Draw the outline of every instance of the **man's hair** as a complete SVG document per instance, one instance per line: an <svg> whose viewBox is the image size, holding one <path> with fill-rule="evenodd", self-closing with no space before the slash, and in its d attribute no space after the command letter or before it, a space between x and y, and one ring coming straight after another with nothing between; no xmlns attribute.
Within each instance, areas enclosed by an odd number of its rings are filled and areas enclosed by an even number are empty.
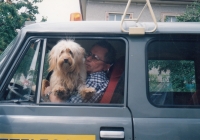
<svg viewBox="0 0 200 140"><path fill-rule="evenodd" d="M106 54L105 55L104 61L109 64L113 64L115 60L115 56L116 54L115 50L112 45L108 42L104 40L100 41L99 41L95 43L92 47L93 48L95 46L99 46L108 50Z"/></svg>

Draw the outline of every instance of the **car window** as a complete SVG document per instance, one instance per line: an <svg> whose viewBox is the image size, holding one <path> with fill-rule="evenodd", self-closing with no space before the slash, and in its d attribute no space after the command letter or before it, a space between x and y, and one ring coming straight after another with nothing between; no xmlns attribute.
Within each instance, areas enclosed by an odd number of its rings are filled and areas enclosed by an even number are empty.
<svg viewBox="0 0 200 140"><path fill-rule="evenodd" d="M66 73L68 70L67 66L64 71L66 75L63 75L59 81L60 72L56 73L61 70L59 57L67 50L62 51L61 49L59 55L55 55L59 49L59 47L52 51L55 46L61 41L63 41L63 38L47 38L47 46L44 63L42 84L41 95L42 102L50 102L49 95L53 92L53 95L60 96L56 94L64 94L67 93L68 87L60 81L67 79L66 74L71 75L72 79L68 80L66 83L70 83L70 80L74 79L78 76L85 72L86 77L84 83L88 88L93 87L98 90L91 96L86 98L81 95L78 88L74 91L70 91L69 97L63 97L62 103L103 103L124 104L124 82L125 60L126 43L121 39L106 39L106 42L110 43L113 47L115 51L116 57L112 64L110 68L103 72L108 80L105 82L98 82L102 80L96 79L98 80L93 79L94 82L89 82L88 78L90 74L83 70L83 65L82 67L79 61L84 61L84 68L85 66L87 53L88 54L92 52L90 50L95 43L101 41L105 41L105 39L92 39L88 38L88 39L75 38L72 42L79 44L85 51L84 55L81 53L79 48L77 53L80 58L77 63L74 58L74 60L68 59L68 55L76 58L76 54L73 50L73 46L70 46L68 51L71 50L70 54L65 54L67 60L65 61L70 61L68 65L71 65L71 61L75 61L76 68L74 74L72 72ZM56 85L58 83L64 87L55 92L54 93L55 86L51 86L52 84ZM99 58L92 58L94 59L98 59L94 61L100 61L103 63L108 63ZM81 69L81 73L75 73L77 68L77 70ZM52 90L45 90L50 86ZM95 55L89 57L100 57ZM52 64L57 66L52 68ZM74 86L77 81L73 81ZM61 89L65 91L62 93ZM99 89L104 88L102 91ZM91 77L95 77L93 74ZM62 47L61 44L60 48ZM76 86L79 87L79 85ZM61 64L64 65L66 64Z"/></svg>
<svg viewBox="0 0 200 140"><path fill-rule="evenodd" d="M147 48L148 62L148 97L151 103L158 106L182 106L199 105L200 101L199 94L199 74L200 68L199 64L200 57L199 56L200 49L198 41L188 41L182 40L174 41L167 41L161 40L163 41L157 41L151 42Z"/></svg>
<svg viewBox="0 0 200 140"><path fill-rule="evenodd" d="M8 86L3 96L2 102L3 101L33 101L35 96L36 87L37 77L39 62L39 58L41 53L40 48L40 41L38 40L36 41L34 41L29 44L29 48L22 60L18 66L12 77Z"/></svg>

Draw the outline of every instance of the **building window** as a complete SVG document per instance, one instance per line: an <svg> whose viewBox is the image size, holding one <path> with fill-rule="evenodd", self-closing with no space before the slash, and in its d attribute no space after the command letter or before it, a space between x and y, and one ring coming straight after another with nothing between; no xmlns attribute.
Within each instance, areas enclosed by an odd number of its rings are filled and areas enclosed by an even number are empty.
<svg viewBox="0 0 200 140"><path fill-rule="evenodd" d="M176 22L177 21L176 16L166 16L165 21L166 22Z"/></svg>
<svg viewBox="0 0 200 140"><path fill-rule="evenodd" d="M106 20L109 21L121 21L123 14L124 13L111 12L107 12L106 15ZM127 13L125 17L125 19L132 19L133 17L133 13Z"/></svg>
<svg viewBox="0 0 200 140"><path fill-rule="evenodd" d="M173 13L162 13L161 20L163 22L177 22L177 21L176 17L180 15L179 14Z"/></svg>

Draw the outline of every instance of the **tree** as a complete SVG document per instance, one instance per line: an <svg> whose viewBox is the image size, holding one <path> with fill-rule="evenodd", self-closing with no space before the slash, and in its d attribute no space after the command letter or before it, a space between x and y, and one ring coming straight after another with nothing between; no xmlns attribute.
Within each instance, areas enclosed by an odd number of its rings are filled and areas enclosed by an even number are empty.
<svg viewBox="0 0 200 140"><path fill-rule="evenodd" d="M172 87L174 91L179 91L185 92L189 90L186 87L187 84L192 84L195 79L195 72L194 65L193 61L181 60L150 60L152 61L148 61L148 67L150 71L152 68L156 68L158 71L158 75L161 75L162 72L167 73L165 72L169 71L169 82L173 83L172 84ZM154 88L155 83L156 79L155 77L152 77L156 75L150 75L151 83L149 84L152 84L150 88Z"/></svg>
<svg viewBox="0 0 200 140"><path fill-rule="evenodd" d="M192 5L188 6L187 5L186 11L185 13L177 17L177 21L180 22L200 22L200 1L195 1Z"/></svg>
<svg viewBox="0 0 200 140"><path fill-rule="evenodd" d="M42 16L42 18L41 22L46 22L47 21L47 17Z"/></svg>
<svg viewBox="0 0 200 140"><path fill-rule="evenodd" d="M19 29L24 25L25 21L35 21L36 19L36 18L35 14L39 14L38 9L38 7L34 5L35 3L42 2L42 0L17 0L19 1L11 0L6 0L6 2L5 2L2 0L0 2L0 53L5 49L7 45L11 42L16 35L17 33L16 29ZM24 12L20 12L20 10L23 8L23 9L27 9L23 11ZM45 17L42 21L46 21Z"/></svg>

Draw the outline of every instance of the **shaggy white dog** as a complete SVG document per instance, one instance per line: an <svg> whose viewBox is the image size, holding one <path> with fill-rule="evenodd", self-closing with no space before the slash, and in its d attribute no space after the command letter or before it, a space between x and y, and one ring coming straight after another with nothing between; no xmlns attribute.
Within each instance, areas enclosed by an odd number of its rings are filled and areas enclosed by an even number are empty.
<svg viewBox="0 0 200 140"><path fill-rule="evenodd" d="M47 80L43 80L43 86L42 84L43 89L42 93L44 93L45 87L49 85L49 84L52 89L52 93L59 97L60 99L64 100L68 99L73 92L77 91L81 94L83 98L89 98L95 93L95 89L91 87L87 87L85 84L86 74L85 60L84 58L85 54L85 50L78 44L71 40L61 40L54 46L50 52L49 57L49 72L53 70L53 72L50 79L50 84Z"/></svg>

